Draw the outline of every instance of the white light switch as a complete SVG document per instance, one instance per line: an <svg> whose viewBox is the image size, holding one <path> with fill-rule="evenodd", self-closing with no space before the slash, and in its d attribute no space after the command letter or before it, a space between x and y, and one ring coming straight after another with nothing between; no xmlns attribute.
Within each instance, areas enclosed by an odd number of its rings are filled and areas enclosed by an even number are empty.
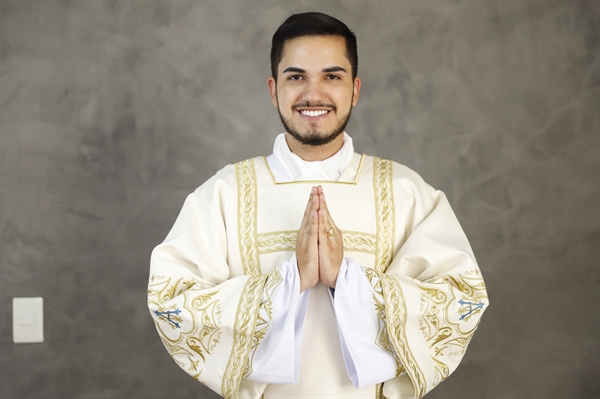
<svg viewBox="0 0 600 399"><path fill-rule="evenodd" d="M30 298L13 298L13 341L16 343L38 343L44 341L43 328L43 297L32 297Z"/></svg>

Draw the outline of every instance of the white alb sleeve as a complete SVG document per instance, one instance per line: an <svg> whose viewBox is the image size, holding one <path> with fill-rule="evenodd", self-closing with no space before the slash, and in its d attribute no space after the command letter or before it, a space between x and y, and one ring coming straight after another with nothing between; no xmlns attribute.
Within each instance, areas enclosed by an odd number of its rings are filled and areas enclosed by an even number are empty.
<svg viewBox="0 0 600 399"><path fill-rule="evenodd" d="M389 380L396 376L397 366L393 356L376 344L380 327L374 300L374 291L361 266L356 261L345 257L340 268L335 290L329 289L336 316L343 356L349 377L357 389Z"/></svg>
<svg viewBox="0 0 600 399"><path fill-rule="evenodd" d="M265 335L258 346L252 359L252 372L247 378L252 381L273 384L294 384L298 382L299 374L302 334L310 290L300 293L300 280L295 254L289 262L285 262L279 269L283 281L276 287L272 295L272 317Z"/></svg>

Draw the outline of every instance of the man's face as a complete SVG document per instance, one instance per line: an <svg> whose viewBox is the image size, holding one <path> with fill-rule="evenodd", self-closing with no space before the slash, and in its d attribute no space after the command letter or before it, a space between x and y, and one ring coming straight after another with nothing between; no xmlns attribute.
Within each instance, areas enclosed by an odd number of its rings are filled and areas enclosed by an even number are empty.
<svg viewBox="0 0 600 399"><path fill-rule="evenodd" d="M277 83L271 76L268 81L272 101L277 108L287 133L302 144L316 146L327 144L339 136L343 131L349 119L352 107L358 102L360 87L360 79L352 79L351 65L346 55L345 38L337 36L306 36L290 40L285 43L282 59L278 67Z"/></svg>

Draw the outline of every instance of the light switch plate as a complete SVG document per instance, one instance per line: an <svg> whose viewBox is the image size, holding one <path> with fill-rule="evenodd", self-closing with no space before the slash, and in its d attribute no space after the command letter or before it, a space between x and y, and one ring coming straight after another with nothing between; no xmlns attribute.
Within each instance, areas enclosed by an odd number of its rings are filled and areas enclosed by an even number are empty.
<svg viewBox="0 0 600 399"><path fill-rule="evenodd" d="M13 341L16 343L37 343L44 342L43 325L43 297L29 297L27 298L13 298Z"/></svg>

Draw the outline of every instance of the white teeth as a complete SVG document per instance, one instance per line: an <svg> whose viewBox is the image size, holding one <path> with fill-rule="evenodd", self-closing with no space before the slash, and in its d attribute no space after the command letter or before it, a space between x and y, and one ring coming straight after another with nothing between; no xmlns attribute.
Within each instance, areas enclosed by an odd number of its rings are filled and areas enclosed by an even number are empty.
<svg viewBox="0 0 600 399"><path fill-rule="evenodd" d="M318 110L314 111L306 110L302 110L301 113L302 115L307 116L318 116L326 114L329 111L325 110Z"/></svg>

